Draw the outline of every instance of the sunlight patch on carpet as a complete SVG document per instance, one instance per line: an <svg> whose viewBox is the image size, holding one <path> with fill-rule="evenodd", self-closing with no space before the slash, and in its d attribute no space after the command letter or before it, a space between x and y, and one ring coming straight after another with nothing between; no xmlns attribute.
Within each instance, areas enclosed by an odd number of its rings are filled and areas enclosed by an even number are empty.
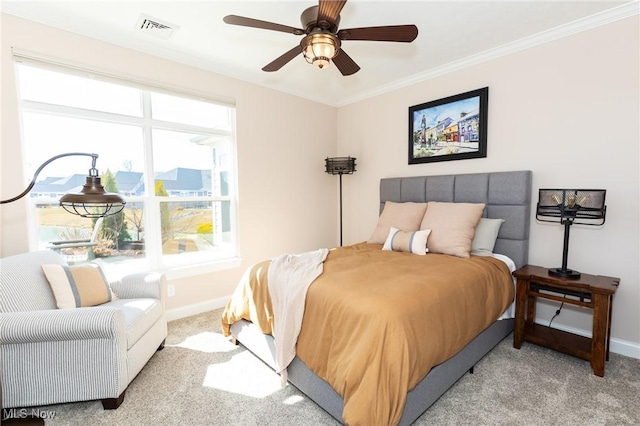
<svg viewBox="0 0 640 426"><path fill-rule="evenodd" d="M194 350L206 353L225 352L230 352L236 350L237 346L230 342L229 339L218 333L204 332L199 334L187 337L183 342L170 346Z"/></svg>
<svg viewBox="0 0 640 426"><path fill-rule="evenodd" d="M304 401L304 399L302 396L298 395L292 395L284 400L283 403L286 405L294 405L297 403Z"/></svg>
<svg viewBox="0 0 640 426"><path fill-rule="evenodd" d="M274 372L266 366L261 363L256 363L253 355L247 352L244 352L234 356L227 362L209 365L203 382L203 386L212 388L224 391L256 398L264 398L273 393L281 390L280 381L280 377Z"/></svg>

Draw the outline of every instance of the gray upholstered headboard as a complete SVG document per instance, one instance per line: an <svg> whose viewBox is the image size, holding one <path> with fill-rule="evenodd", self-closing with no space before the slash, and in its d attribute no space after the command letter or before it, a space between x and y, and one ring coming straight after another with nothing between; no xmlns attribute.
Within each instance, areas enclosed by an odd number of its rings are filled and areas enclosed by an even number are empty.
<svg viewBox="0 0 640 426"><path fill-rule="evenodd" d="M380 182L380 213L386 201L401 202L425 202L429 201L485 203L484 217L499 218L505 220L500 229L494 252L506 255L514 261L518 268L528 263L531 192L531 171L514 171L466 174L391 178L383 178Z"/></svg>

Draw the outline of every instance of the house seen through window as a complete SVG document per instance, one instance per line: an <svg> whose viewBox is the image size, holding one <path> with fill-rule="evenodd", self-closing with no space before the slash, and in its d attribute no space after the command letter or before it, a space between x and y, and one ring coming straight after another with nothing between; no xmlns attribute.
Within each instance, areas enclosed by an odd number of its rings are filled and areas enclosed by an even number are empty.
<svg viewBox="0 0 640 426"><path fill-rule="evenodd" d="M31 246L38 249L51 248L59 251L70 263L95 258L109 272L149 269L158 269L197 264L232 258L237 255L235 214L234 125L234 110L232 106L102 76L19 60L17 67L27 182L41 163L56 155L71 152L96 153L99 157L96 164L106 191L122 194L128 204L122 212L105 218L100 222L66 213L58 204L58 199L66 193L80 191L91 166L91 157L65 157L52 162L42 170L30 195L32 221L36 230ZM88 239L87 246L65 241Z"/></svg>

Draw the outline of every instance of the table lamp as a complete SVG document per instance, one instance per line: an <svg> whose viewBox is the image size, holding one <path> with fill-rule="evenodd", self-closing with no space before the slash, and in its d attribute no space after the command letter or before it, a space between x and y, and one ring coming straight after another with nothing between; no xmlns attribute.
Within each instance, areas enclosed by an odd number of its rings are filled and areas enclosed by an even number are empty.
<svg viewBox="0 0 640 426"><path fill-rule="evenodd" d="M572 224L599 226L604 224L606 213L605 198L606 190L598 189L540 189L536 212L536 219L542 221L560 223L564 225L564 241L562 267L549 269L549 275L565 278L580 278L580 272L567 268L568 251L570 228Z"/></svg>

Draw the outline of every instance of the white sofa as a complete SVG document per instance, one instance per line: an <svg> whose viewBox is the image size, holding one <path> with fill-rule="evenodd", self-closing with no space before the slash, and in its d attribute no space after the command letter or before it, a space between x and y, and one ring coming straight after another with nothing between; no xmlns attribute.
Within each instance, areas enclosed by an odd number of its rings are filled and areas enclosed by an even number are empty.
<svg viewBox="0 0 640 426"><path fill-rule="evenodd" d="M1 395L3 408L26 407L89 400L102 400L104 409L116 409L123 402L126 388L157 350L162 349L167 335L167 326L164 305L166 282L163 274L136 274L127 276L117 282L110 283L111 288L118 298L98 306L69 309L58 309L49 284L41 268L43 264L66 264L61 256L52 251L37 251L0 259L0 315Z"/></svg>

